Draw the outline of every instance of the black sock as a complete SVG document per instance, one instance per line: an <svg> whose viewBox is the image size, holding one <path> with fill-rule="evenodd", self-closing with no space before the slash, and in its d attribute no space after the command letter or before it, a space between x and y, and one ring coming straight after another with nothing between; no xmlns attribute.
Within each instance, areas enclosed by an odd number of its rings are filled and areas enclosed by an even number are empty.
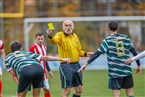
<svg viewBox="0 0 145 97"><path fill-rule="evenodd" d="M73 96L71 97L82 97L79 95L73 94Z"/></svg>

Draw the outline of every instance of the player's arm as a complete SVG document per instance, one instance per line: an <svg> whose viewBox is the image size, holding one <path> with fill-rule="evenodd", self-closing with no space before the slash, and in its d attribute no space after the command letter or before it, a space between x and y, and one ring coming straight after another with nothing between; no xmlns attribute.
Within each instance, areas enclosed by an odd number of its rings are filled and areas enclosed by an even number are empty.
<svg viewBox="0 0 145 97"><path fill-rule="evenodd" d="M80 71L83 72L84 70L87 66L87 65L91 63L102 54L99 50L97 50L86 63L77 71L80 72Z"/></svg>
<svg viewBox="0 0 145 97"><path fill-rule="evenodd" d="M28 52L31 58L35 59L39 61L61 61L69 63L70 61L70 59L68 58L62 58L51 56L44 56L42 55L29 52Z"/></svg>
<svg viewBox="0 0 145 97"><path fill-rule="evenodd" d="M139 54L133 57L132 56L132 61L135 61L141 58L145 57L145 51L144 51Z"/></svg>
<svg viewBox="0 0 145 97"><path fill-rule="evenodd" d="M100 47L91 57L79 70L79 71L83 72L87 65L91 63L92 62L102 54L106 54L104 53L108 52L109 48L108 50L108 43L106 39L105 38L102 42Z"/></svg>
<svg viewBox="0 0 145 97"><path fill-rule="evenodd" d="M14 70L12 69L9 71L15 83L18 85L18 78Z"/></svg>
<svg viewBox="0 0 145 97"><path fill-rule="evenodd" d="M135 57L137 54L137 53L135 49L133 48L129 50L131 51L131 52ZM138 66L140 66L140 62L136 57L136 62ZM134 58L133 59L134 61Z"/></svg>
<svg viewBox="0 0 145 97"><path fill-rule="evenodd" d="M53 76L53 72L52 72L48 63L47 61L46 63L46 68L48 72L50 77L52 78Z"/></svg>
<svg viewBox="0 0 145 97"><path fill-rule="evenodd" d="M49 73L51 70L49 65L47 61L46 64L46 68Z"/></svg>
<svg viewBox="0 0 145 97"><path fill-rule="evenodd" d="M101 55L101 53L98 49L87 62L89 65L91 63L97 58Z"/></svg>
<svg viewBox="0 0 145 97"><path fill-rule="evenodd" d="M141 68L140 61L136 59L137 66L136 73L136 74L140 75L141 73ZM136 50L133 48L130 50L135 57L137 54Z"/></svg>
<svg viewBox="0 0 145 97"><path fill-rule="evenodd" d="M7 71L9 72L12 77L12 78L17 85L18 85L18 78L13 68L12 69L12 64L11 59L8 58L12 56L8 55L7 55L5 59L5 63Z"/></svg>
<svg viewBox="0 0 145 97"><path fill-rule="evenodd" d="M102 54L106 54L104 53L108 52L109 48L108 50L108 43L106 39L104 39L101 44L100 48L98 48L98 49L87 62L88 62L89 65L91 62L92 62Z"/></svg>
<svg viewBox="0 0 145 97"><path fill-rule="evenodd" d="M69 63L70 61L70 59L68 58L62 58L51 56L41 56L40 59L41 61L45 60L46 61L61 61Z"/></svg>
<svg viewBox="0 0 145 97"><path fill-rule="evenodd" d="M129 50L135 57L137 54L137 53L130 39L128 37L129 42L128 40L129 46L128 44ZM130 58L125 61L126 64L130 64L132 61L132 59ZM137 65L140 66L140 61L138 60L136 60Z"/></svg>

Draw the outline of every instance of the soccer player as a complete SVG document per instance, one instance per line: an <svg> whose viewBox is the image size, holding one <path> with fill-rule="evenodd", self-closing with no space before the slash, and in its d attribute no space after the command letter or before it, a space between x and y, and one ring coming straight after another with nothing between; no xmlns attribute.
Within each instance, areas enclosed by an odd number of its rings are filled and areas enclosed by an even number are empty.
<svg viewBox="0 0 145 97"><path fill-rule="evenodd" d="M4 47L4 43L1 39L0 41L0 55L2 59L2 64L0 64L0 97L2 97L2 77L1 79L2 75L2 66L4 66L3 63L4 65L5 54Z"/></svg>
<svg viewBox="0 0 145 97"><path fill-rule="evenodd" d="M129 58L124 62L127 64L128 64L141 58L145 57L145 51L144 51L139 54L131 58Z"/></svg>
<svg viewBox="0 0 145 97"><path fill-rule="evenodd" d="M61 63L60 68L60 73L62 89L62 97L69 97L70 91L73 86L74 88L74 92L73 97L80 97L82 92L82 75L81 71L80 73L77 72L80 67L79 58L80 57L84 57L89 56L93 54L93 52L86 52L82 50L80 42L78 36L73 32L74 28L74 25L72 21L70 20L65 20L63 23L63 31L59 32L53 36L53 31L49 29L46 30L48 37L53 44L57 44L58 48L59 57L62 58L69 58L71 59L70 64L68 64L65 62L59 62Z"/></svg>
<svg viewBox="0 0 145 97"><path fill-rule="evenodd" d="M20 97L26 97L27 91L29 91L31 88L31 84L33 87L33 97L39 97L40 95L40 90L43 86L44 85L43 81L44 75L42 66L40 65L38 61L46 60L55 61L60 61L69 62L69 59L65 58L59 58L51 56L45 56L38 54L32 53L27 51L23 51L22 49L22 45L18 42L14 42L13 44L12 42L11 49L12 53L8 54L5 59L5 62L7 70L9 71L14 81L18 86L17 93L18 93L17 96Z"/></svg>
<svg viewBox="0 0 145 97"><path fill-rule="evenodd" d="M138 54L136 52L133 45L130 40L126 35L120 34L118 32L119 26L118 28L118 23L113 21L108 24L108 30L111 35L105 38L102 42L100 47L92 56L79 70L79 71L83 71L86 67L86 66L92 62L102 54L107 54L108 65L109 77L109 81L108 85L109 89L113 89L112 90L114 97L120 97L120 90L125 88L127 97L134 97L133 88L133 82L131 66L130 64L125 64L125 60L130 57L129 54L129 52L132 52L134 56ZM137 74L139 74L141 73L141 69L139 59L137 62Z"/></svg>
<svg viewBox="0 0 145 97"><path fill-rule="evenodd" d="M29 49L30 52L38 54L43 54L41 55L46 56L46 51L47 49L45 44L43 44L44 40L44 36L43 33L39 32L37 32L35 36L36 43ZM48 64L47 61L41 61L40 64L42 67L44 71L44 89L43 87L44 93L44 97L51 97L50 93L48 80L47 77L47 71L48 71L51 78L53 77L53 73L52 73Z"/></svg>

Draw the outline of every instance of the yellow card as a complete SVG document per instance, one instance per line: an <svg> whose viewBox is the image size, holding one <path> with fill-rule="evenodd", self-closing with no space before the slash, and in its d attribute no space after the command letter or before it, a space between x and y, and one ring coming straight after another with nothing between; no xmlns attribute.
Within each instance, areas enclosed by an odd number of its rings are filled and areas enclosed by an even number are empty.
<svg viewBox="0 0 145 97"><path fill-rule="evenodd" d="M54 28L53 23L48 23L48 27L50 30L54 30Z"/></svg>

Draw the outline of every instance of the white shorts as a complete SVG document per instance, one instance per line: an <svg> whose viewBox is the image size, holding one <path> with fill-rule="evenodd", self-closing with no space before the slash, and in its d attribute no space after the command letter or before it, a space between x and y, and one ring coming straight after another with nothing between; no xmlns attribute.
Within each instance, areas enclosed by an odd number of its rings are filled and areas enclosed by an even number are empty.
<svg viewBox="0 0 145 97"><path fill-rule="evenodd" d="M42 88L46 89L49 89L49 86L48 79L44 79L44 87Z"/></svg>

